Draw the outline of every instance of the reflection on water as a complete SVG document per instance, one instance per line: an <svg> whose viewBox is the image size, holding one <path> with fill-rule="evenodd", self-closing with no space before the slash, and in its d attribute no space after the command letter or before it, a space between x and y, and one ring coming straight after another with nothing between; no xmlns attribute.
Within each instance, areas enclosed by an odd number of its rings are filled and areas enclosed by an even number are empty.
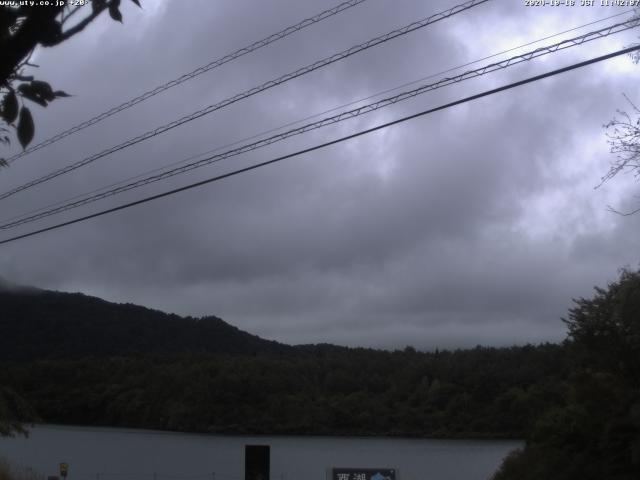
<svg viewBox="0 0 640 480"><path fill-rule="evenodd" d="M44 425L33 428L29 438L0 439L0 454L16 463L32 467L47 475L57 474L59 462L67 462L70 466L68 480L235 480L244 479L244 446L248 444L267 444L271 446L271 480L325 480L328 470L333 467L373 467L398 469L398 480L485 480L493 473L507 453L522 444L516 441L474 440L429 440L344 437L259 437L169 433L153 431L100 428L70 427Z"/></svg>

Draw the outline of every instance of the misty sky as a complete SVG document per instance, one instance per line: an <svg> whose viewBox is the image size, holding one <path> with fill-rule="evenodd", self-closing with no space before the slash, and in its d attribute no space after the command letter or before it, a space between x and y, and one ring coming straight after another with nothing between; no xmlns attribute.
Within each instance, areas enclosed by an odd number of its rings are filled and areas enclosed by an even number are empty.
<svg viewBox="0 0 640 480"><path fill-rule="evenodd" d="M117 302L130 302L185 315L214 315L255 334L289 343L326 343L393 348L410 344L422 349L559 341L566 333L562 322L573 297L591 296L593 287L616 279L619 267L639 265L640 215L623 217L607 212L607 204L623 210L638 208L640 186L632 175L622 175L594 190L612 160L602 126L628 105L623 94L640 103L640 68L625 56L602 63L453 108L198 189L0 247L0 275L13 282L64 291L79 291ZM1 202L2 220L78 195L445 70L624 11L622 7L526 7L523 0L495 0L257 95ZM336 4L338 0L191 0L177 1L143 0L143 10L124 0L122 26L105 16L67 43L36 53L34 74L73 95L43 109L35 105L36 143L130 98ZM369 0L359 6L197 78L12 164L0 172L1 192L324 57L459 3L455 0ZM6 238L281 155L542 72L624 47L637 40L638 31L630 31L420 96L387 109L305 135L46 220L2 233ZM627 18L618 17L464 68L456 73L587 32ZM15 144L1 153L7 156L20 150Z"/></svg>

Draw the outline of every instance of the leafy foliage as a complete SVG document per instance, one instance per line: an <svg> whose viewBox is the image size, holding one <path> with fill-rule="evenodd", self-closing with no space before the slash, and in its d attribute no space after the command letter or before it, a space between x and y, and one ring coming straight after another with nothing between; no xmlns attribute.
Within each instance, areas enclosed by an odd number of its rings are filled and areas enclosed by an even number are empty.
<svg viewBox="0 0 640 480"><path fill-rule="evenodd" d="M7 123L10 124L14 122L18 115L19 107L17 97L14 90L10 90L8 94L4 97L2 108L2 116Z"/></svg>
<svg viewBox="0 0 640 480"><path fill-rule="evenodd" d="M571 358L567 393L564 405L547 410L538 420L527 439L526 449L507 458L495 480L540 478L555 479L628 479L640 477L640 354L640 273L623 270L618 281L611 284L605 289L597 288L593 298L575 300L576 306L571 309L566 322L569 328L568 350Z"/></svg>
<svg viewBox="0 0 640 480"><path fill-rule="evenodd" d="M34 125L32 116L29 109L23 106L20 111L20 115L17 130L18 138L24 149L29 142L30 143L34 135Z"/></svg>
<svg viewBox="0 0 640 480"><path fill-rule="evenodd" d="M111 18L117 21L122 23L122 15L119 9L120 4L120 0L113 0L109 6L108 8Z"/></svg>
<svg viewBox="0 0 640 480"><path fill-rule="evenodd" d="M71 27L65 28L67 20L78 11L84 12L89 10L60 1L60 5L38 6L21 5L19 1L12 5L0 5L0 99L0 120L5 126L0 125L0 143L9 144L9 137L3 133L10 131L5 127L14 128L20 143L24 149L33 140L35 129L32 114L25 104L25 99L44 107L57 98L70 96L62 90L55 90L46 82L24 75L24 69L36 66L29 63L30 57L37 46L50 47L60 44L80 32L104 11L108 10L109 14L114 20L122 22L123 18L120 9L121 0L93 0L91 12ZM0 159L0 166L6 166L4 159ZM139 0L131 1L140 7Z"/></svg>

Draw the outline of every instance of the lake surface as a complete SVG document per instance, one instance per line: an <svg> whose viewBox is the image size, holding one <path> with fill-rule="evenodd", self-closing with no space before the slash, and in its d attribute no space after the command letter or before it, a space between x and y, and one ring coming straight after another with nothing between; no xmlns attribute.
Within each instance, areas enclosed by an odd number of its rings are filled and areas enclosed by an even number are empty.
<svg viewBox="0 0 640 480"><path fill-rule="evenodd" d="M325 480L330 467L349 467L396 468L398 480L485 480L495 471L506 454L522 444L516 441L474 440L437 440L342 437L316 437L222 436L198 434L185 434L111 428L94 428L43 425L32 428L29 438L0 439L0 455L22 466L28 466L45 475L56 475L60 461L69 463L69 480L244 480L244 446L248 444L271 445L271 480Z"/></svg>

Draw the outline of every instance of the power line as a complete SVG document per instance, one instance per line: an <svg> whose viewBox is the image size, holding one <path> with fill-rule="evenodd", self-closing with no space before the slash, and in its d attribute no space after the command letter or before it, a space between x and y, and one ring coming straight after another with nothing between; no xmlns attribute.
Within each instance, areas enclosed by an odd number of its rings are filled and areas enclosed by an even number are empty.
<svg viewBox="0 0 640 480"><path fill-rule="evenodd" d="M545 47L529 52L452 77L443 79L433 84L422 86L417 89L407 92L331 117L298 128L210 157L134 182L73 202L13 221L8 222L0 225L0 229L7 229L31 222L130 190L192 170L234 156L272 144L290 137L377 110L423 93L471 78L479 76L533 59L543 55L574 46L599 38L632 28L639 24L640 20L633 19L628 21L617 24Z"/></svg>
<svg viewBox="0 0 640 480"><path fill-rule="evenodd" d="M109 197L190 171L194 169L273 144L291 137L366 114L412 98L418 95L469 79L474 78L568 48L581 45L587 42L633 28L640 25L640 19L632 19L627 21L616 24L547 46L543 47L451 77L445 78L433 83L383 99L373 103L286 131L258 141L218 154L151 176L71 202L11 221L0 224L0 230L5 230L29 223Z"/></svg>
<svg viewBox="0 0 640 480"><path fill-rule="evenodd" d="M469 1L387 33L306 66L275 79L192 113L110 148L15 188L0 195L0 200L4 199L22 191L50 180L59 176L70 172L106 156L168 131L183 124L204 116L229 105L321 68L373 47L427 26L487 2L491 0L471 0Z"/></svg>
<svg viewBox="0 0 640 480"><path fill-rule="evenodd" d="M215 148L185 158L141 173L90 191L79 194L69 198L4 219L0 222L8 222L18 219L71 202L71 201L109 189L143 177L198 158L260 137L326 114L400 89L429 79L434 78L489 59L568 33L627 14L634 13L633 9L615 14L540 38L481 58L470 62L419 78L356 100L351 101L279 126L272 128ZM0 230L5 226L0 224Z"/></svg>
<svg viewBox="0 0 640 480"><path fill-rule="evenodd" d="M129 108L150 98L196 77L211 70L259 49L284 38L309 26L313 25L362 3L368 0L348 0L332 8L315 15L249 45L217 59L192 71L144 93L64 131L16 154L6 160L9 163L54 143L66 137L104 120L109 117Z"/></svg>
<svg viewBox="0 0 640 480"><path fill-rule="evenodd" d="M23 234L0 241L0 245L53 230L142 204L224 179L314 151L377 131L401 123L439 111L517 87L534 82L625 54L640 50L640 45L636 45L545 73L489 90L458 100L392 121L320 144L269 160L184 186L105 210L51 226Z"/></svg>

